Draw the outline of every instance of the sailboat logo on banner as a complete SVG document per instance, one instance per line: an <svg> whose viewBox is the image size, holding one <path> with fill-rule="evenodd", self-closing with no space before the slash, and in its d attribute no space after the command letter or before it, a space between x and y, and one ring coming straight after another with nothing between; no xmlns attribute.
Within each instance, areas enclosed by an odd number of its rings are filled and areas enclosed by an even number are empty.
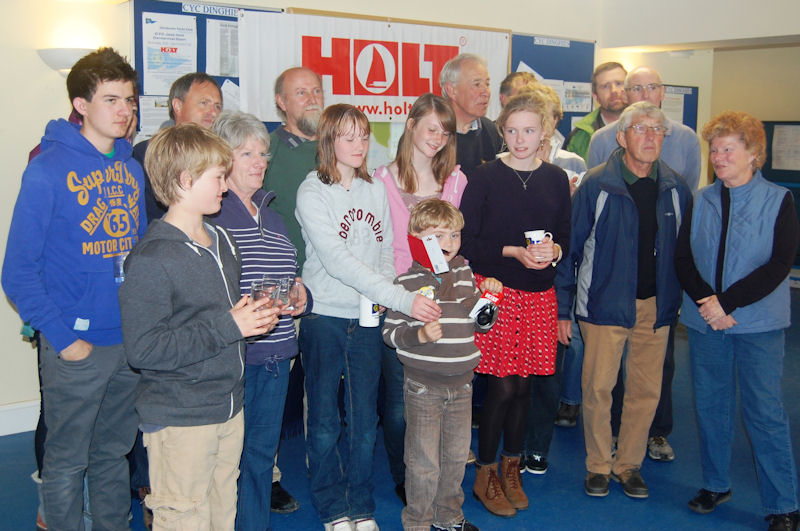
<svg viewBox="0 0 800 531"><path fill-rule="evenodd" d="M357 58L355 65L356 82L355 93L359 95L380 94L389 96L398 95L398 71L397 67L398 43L394 42L354 41L354 52Z"/></svg>

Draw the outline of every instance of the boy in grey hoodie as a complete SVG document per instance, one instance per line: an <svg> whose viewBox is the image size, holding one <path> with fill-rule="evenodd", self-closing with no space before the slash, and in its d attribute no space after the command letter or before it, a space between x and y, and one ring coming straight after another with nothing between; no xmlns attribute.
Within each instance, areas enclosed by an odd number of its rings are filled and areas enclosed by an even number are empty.
<svg viewBox="0 0 800 531"><path fill-rule="evenodd" d="M137 390L136 407L148 452L151 493L144 499L157 521L171 521L186 529L233 529L236 511L238 466L243 443L243 405L244 337L266 334L278 323L277 308L265 308L268 298L254 303L246 295L238 299L241 258L229 233L203 218L218 211L226 188L225 177L232 164L232 151L221 138L195 124L184 124L160 131L150 142L145 163L157 199L169 207L163 218L156 220L125 262L125 281L120 290L123 336L129 363L142 374Z"/></svg>

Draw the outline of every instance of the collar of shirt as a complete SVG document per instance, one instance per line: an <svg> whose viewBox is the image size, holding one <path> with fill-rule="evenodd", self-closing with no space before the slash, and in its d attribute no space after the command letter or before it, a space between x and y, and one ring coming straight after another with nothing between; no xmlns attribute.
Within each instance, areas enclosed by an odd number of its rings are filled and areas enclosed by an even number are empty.
<svg viewBox="0 0 800 531"><path fill-rule="evenodd" d="M276 134L280 140L292 148L296 148L301 144L309 141L308 139L301 137L290 132L282 125L276 130Z"/></svg>
<svg viewBox="0 0 800 531"><path fill-rule="evenodd" d="M622 176L625 182L629 185L633 185L638 181L639 177L630 170L625 163L623 158L621 167L622 171ZM654 162L651 166L650 172L647 177L654 181L658 180L657 179L657 162Z"/></svg>

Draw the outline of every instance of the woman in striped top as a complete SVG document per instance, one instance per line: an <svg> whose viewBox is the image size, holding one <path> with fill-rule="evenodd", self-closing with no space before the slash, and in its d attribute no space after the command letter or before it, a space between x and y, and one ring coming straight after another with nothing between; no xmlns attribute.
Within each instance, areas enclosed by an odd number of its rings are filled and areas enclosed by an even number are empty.
<svg viewBox="0 0 800 531"><path fill-rule="evenodd" d="M249 295L253 281L260 280L266 275L273 277L295 277L297 270L297 251L289 239L285 225L279 214L268 208L268 204L275 196L274 192L265 192L262 187L269 151L269 138L265 126L255 116L241 112L225 111L217 119L212 129L230 144L234 154L233 168L227 178L229 190L215 221L233 235L242 257L241 292ZM293 318L307 312L311 305L310 293L301 285L300 300L295 303L295 309L282 315L276 328L247 345L245 375L245 437L240 469L237 530L269 529L273 463L279 440L290 369L290 359L299 352Z"/></svg>

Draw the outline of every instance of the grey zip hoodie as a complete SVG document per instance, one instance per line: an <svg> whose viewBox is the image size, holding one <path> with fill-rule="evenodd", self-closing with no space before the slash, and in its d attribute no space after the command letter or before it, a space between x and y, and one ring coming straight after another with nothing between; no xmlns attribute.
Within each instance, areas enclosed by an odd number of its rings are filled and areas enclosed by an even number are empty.
<svg viewBox="0 0 800 531"><path fill-rule="evenodd" d="M219 260L210 250L192 242L184 232L162 220L154 220L143 239L136 245L125 263L125 280L119 291L124 343L130 365L142 371L135 398L140 423L161 426L198 426L225 422L241 410L243 403L244 347L241 333L229 311L239 298L240 256L232 238L221 228L207 221L206 229L217 242Z"/></svg>

